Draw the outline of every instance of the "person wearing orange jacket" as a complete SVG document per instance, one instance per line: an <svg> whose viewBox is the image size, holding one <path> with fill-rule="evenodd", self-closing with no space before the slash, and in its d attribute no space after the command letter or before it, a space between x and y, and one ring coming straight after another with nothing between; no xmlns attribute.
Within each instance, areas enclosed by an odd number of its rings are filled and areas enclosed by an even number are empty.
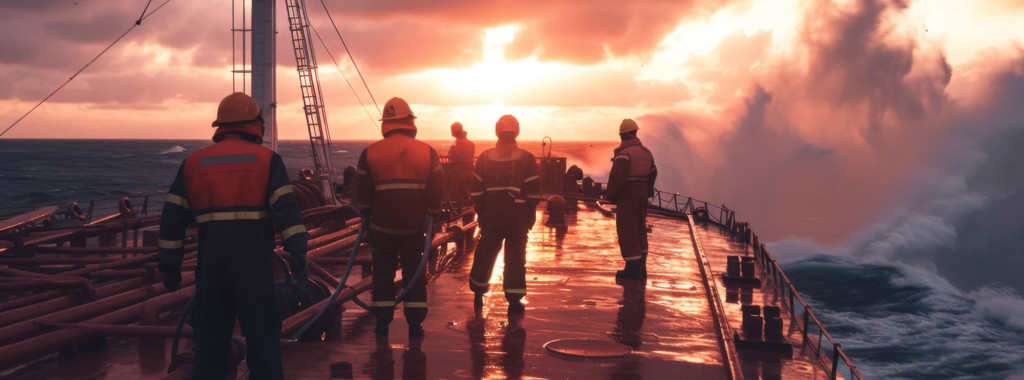
<svg viewBox="0 0 1024 380"><path fill-rule="evenodd" d="M529 231L535 223L535 209L541 198L539 172L534 154L518 147L516 139L519 133L519 123L513 115L504 115L497 121L495 129L498 140L495 147L482 152L475 167L472 197L478 214L481 237L476 248L469 281L470 288L474 293L474 307L478 313L483 307L483 294L487 292L492 271L498 253L504 242L504 293L509 304L508 315L522 314L525 310L521 300L527 294L525 264L526 246Z"/></svg>
<svg viewBox="0 0 1024 380"><path fill-rule="evenodd" d="M275 233L280 234L286 251L290 253L289 263L293 278L298 282L304 281L306 274L307 233L281 156L262 145L263 121L258 107L250 96L235 92L223 99L218 108L213 144L197 151L184 160L169 191L162 213L158 244L158 266L168 291L180 288L186 229L193 223L197 224L198 262L195 270L196 280L194 326L196 346L194 379L225 379L229 371L230 342L237 316L247 343L247 362L251 379L283 379L280 345L281 318L275 301L272 257L275 245Z"/></svg>
<svg viewBox="0 0 1024 380"><path fill-rule="evenodd" d="M377 319L375 333L380 336L387 336L396 304L394 280L397 268L400 262L406 287L413 278L423 254L426 214L439 214L444 190L444 175L437 152L426 143L415 139L417 128L414 122L415 117L405 100L395 97L386 102L381 120L383 139L367 147L361 154L357 165L355 186L353 199L365 218L370 218L369 241L373 248L372 255L373 279L371 308ZM422 324L427 314L426 278L421 276L411 288L403 302L410 338L418 338L424 335Z"/></svg>
<svg viewBox="0 0 1024 380"><path fill-rule="evenodd" d="M474 166L475 144L467 138L467 133L460 122L456 122L451 125L451 135L456 138L455 143L449 148L448 155L451 161L449 175L449 190L453 202L460 206L467 204L469 201L469 193L472 182Z"/></svg>
<svg viewBox="0 0 1024 380"><path fill-rule="evenodd" d="M616 205L616 227L621 254L625 262L625 268L616 272L616 279L646 279L646 261L648 249L646 217L648 198L653 196L654 184L657 174L653 156L649 150L643 146L637 137L638 125L633 119L624 119L620 124L619 130L621 145L615 149L605 197Z"/></svg>

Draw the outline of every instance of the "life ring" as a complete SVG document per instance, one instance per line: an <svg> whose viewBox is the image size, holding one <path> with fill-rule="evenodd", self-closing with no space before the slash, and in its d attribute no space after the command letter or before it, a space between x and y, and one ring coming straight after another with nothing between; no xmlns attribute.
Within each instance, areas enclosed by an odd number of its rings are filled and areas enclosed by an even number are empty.
<svg viewBox="0 0 1024 380"><path fill-rule="evenodd" d="M86 215L84 214L79 206L78 202L72 201L66 205L66 212L68 216L74 219L81 220L86 220Z"/></svg>
<svg viewBox="0 0 1024 380"><path fill-rule="evenodd" d="M119 213L123 215L128 215L133 213L132 205L130 199L126 196L122 196L119 200L118 207Z"/></svg>

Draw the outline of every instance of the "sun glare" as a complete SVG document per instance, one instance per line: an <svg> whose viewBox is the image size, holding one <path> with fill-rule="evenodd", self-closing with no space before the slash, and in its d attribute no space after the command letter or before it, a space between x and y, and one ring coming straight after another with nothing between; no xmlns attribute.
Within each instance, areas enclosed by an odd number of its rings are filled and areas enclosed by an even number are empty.
<svg viewBox="0 0 1024 380"><path fill-rule="evenodd" d="M786 46L793 39L796 32L794 25L798 24L797 0L784 0L786 1L756 2L748 8L730 7L717 12L706 20L681 24L678 28L664 38L661 44L662 48L655 54L650 66L642 72L638 79L657 80L684 80L690 71L686 66L686 62L695 56L703 56L714 51L725 38L739 32L749 35L763 31L772 32L773 48Z"/></svg>
<svg viewBox="0 0 1024 380"><path fill-rule="evenodd" d="M481 59L469 67L458 69L437 69L424 72L421 76L434 79L458 93L472 95L485 101L500 102L509 94L519 91L559 74L560 69L558 64L536 62L536 57L530 57L517 61L507 61L504 54L505 46L515 40L515 35L520 27L515 24L485 29L481 53Z"/></svg>

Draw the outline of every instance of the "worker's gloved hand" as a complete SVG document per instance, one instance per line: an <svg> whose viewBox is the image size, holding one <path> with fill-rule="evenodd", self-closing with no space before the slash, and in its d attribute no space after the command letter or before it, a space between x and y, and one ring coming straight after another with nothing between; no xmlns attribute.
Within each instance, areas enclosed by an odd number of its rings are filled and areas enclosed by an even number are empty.
<svg viewBox="0 0 1024 380"><path fill-rule="evenodd" d="M308 274L308 267L306 255L308 248L308 235L304 233L290 237L284 243L284 248L290 255L288 262L292 275L292 279L295 284L299 284L306 281Z"/></svg>
<svg viewBox="0 0 1024 380"><path fill-rule="evenodd" d="M301 284L307 280L308 276L308 265L306 255L292 254L291 255L288 260L292 275L292 280L295 285Z"/></svg>
<svg viewBox="0 0 1024 380"><path fill-rule="evenodd" d="M166 289L171 292L177 291L181 287L181 283L182 279L180 272L175 271L173 272L163 272L163 283Z"/></svg>

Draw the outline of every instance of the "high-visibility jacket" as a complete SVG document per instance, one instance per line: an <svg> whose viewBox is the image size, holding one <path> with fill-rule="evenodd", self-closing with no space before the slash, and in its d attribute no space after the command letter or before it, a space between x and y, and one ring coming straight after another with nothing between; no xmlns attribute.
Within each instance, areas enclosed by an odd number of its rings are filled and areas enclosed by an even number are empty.
<svg viewBox="0 0 1024 380"><path fill-rule="evenodd" d="M519 148L515 142L505 142L499 141L496 146L483 152L478 158L474 173L473 189L471 193L483 229L487 225L496 225L511 222L518 222L528 230L535 221L535 209L541 198L540 189L540 179L535 156L529 152Z"/></svg>
<svg viewBox="0 0 1024 380"><path fill-rule="evenodd" d="M626 189L634 187L638 190L630 193L644 194L648 197L653 196L654 184L657 174L657 169L655 165L653 156L649 150L643 146L638 138L624 140L614 152L613 165L609 177L606 193L606 198L615 203Z"/></svg>
<svg viewBox="0 0 1024 380"><path fill-rule="evenodd" d="M457 138L448 151L448 155L451 159L452 175L464 175L468 177L472 175L475 151L475 144L464 136Z"/></svg>
<svg viewBox="0 0 1024 380"><path fill-rule="evenodd" d="M427 144L400 132L390 134L383 139L367 147L360 156L356 170L355 199L356 207L371 214L371 229L381 232L397 235L410 235L423 233L425 213L439 213L444 189L444 175L437 152Z"/></svg>
<svg viewBox="0 0 1024 380"><path fill-rule="evenodd" d="M256 136L228 134L215 136L216 144L203 148L186 158L170 188L163 210L159 235L159 269L166 275L176 275L180 272L186 228L194 222L198 227L198 263L196 268L195 335L197 357L194 371L197 379L206 376L219 379L225 377L233 322L236 315L247 338L247 354L251 361L250 370L254 378L283 378L280 355L280 315L275 304L273 258L275 233L280 233L285 246L293 255L304 255L308 236L282 158L273 151L255 143Z"/></svg>
<svg viewBox="0 0 1024 380"><path fill-rule="evenodd" d="M225 138L192 154L183 162L171 187L162 212L158 243L161 271L180 271L186 228L193 223L198 224L199 256L215 254L220 250L272 254L275 232L280 233L287 246L291 239L307 239L308 235L299 213L298 205L281 156L269 149L234 134Z"/></svg>

